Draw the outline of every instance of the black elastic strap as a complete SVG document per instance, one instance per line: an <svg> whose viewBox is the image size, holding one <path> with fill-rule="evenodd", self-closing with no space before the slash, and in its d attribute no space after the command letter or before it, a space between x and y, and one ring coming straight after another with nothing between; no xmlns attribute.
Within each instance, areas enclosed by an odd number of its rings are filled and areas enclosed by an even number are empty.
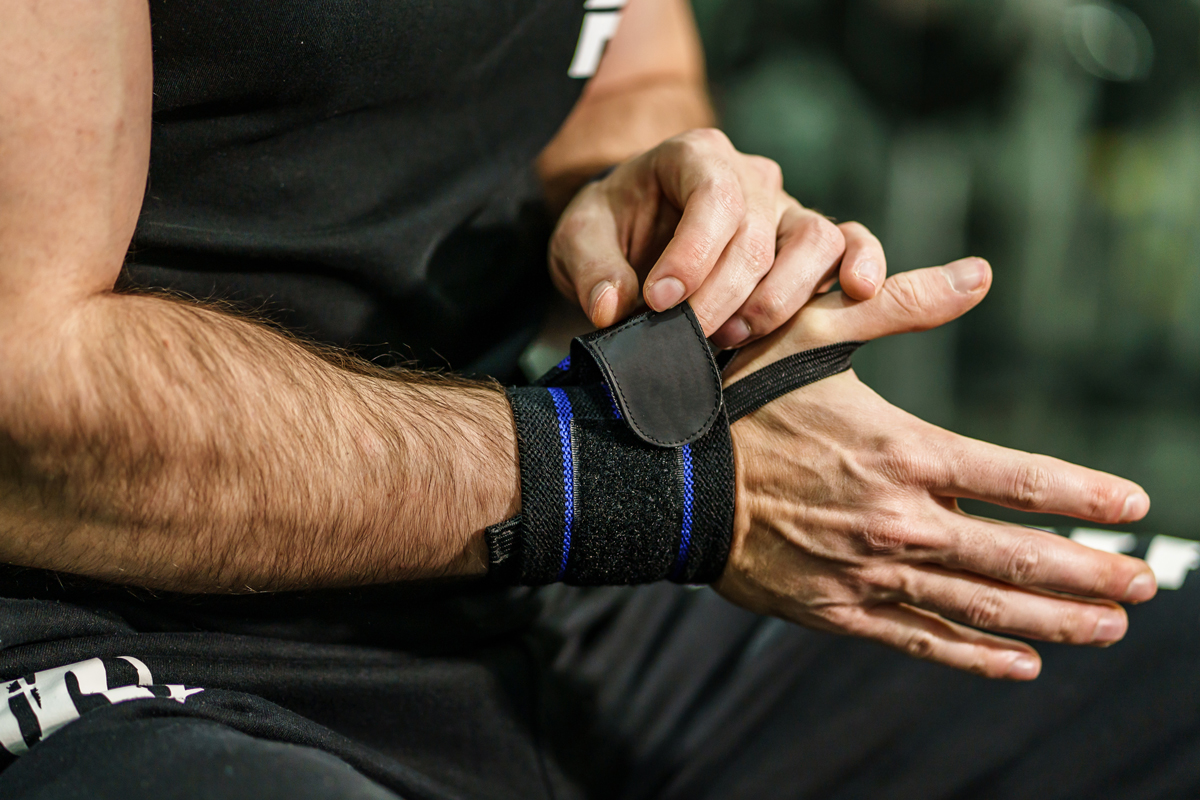
<svg viewBox="0 0 1200 800"><path fill-rule="evenodd" d="M724 389L724 402L730 424L753 412L774 400L795 390L850 369L852 356L865 342L850 341L797 353L775 362Z"/></svg>

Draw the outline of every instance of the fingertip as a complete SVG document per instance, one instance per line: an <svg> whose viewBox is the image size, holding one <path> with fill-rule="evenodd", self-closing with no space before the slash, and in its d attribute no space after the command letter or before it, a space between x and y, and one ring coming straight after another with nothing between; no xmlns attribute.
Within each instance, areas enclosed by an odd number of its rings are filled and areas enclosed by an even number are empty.
<svg viewBox="0 0 1200 800"><path fill-rule="evenodd" d="M1124 602L1136 604L1146 602L1155 596L1158 588L1156 579L1152 571L1148 567L1145 571L1140 573L1133 578L1128 585L1124 597Z"/></svg>
<svg viewBox="0 0 1200 800"><path fill-rule="evenodd" d="M862 301L873 299L879 292L886 278L885 267L873 258L859 259L853 264L849 275L843 275L840 280L843 291L854 299Z"/></svg>
<svg viewBox="0 0 1200 800"><path fill-rule="evenodd" d="M728 349L740 346L750 338L752 332L747 322L740 316L733 316L710 338L716 346L723 349Z"/></svg>
<svg viewBox="0 0 1200 800"><path fill-rule="evenodd" d="M644 293L644 297L648 306L654 310L660 312L668 310L682 301L686 292L686 288L681 280L672 276L668 276L647 283Z"/></svg>
<svg viewBox="0 0 1200 800"><path fill-rule="evenodd" d="M1132 492L1125 500L1120 517L1119 522L1134 522L1142 519L1148 514L1150 507L1150 499L1146 493L1139 488L1137 491Z"/></svg>
<svg viewBox="0 0 1200 800"><path fill-rule="evenodd" d="M605 280L598 283L591 291L588 303L588 317L597 328L607 327L614 323L616 319L618 300L616 287L611 281Z"/></svg>
<svg viewBox="0 0 1200 800"><path fill-rule="evenodd" d="M1032 681L1039 676L1041 668L1041 661L1035 654L1027 653L1018 653L1010 663L1004 677L1014 681Z"/></svg>
<svg viewBox="0 0 1200 800"><path fill-rule="evenodd" d="M1124 638L1128 630L1128 617L1122 608L1118 607L1107 613L1101 613L1098 617L1091 636L1091 644L1101 647L1108 647Z"/></svg>
<svg viewBox="0 0 1200 800"><path fill-rule="evenodd" d="M940 269L955 293L968 295L977 293L985 290L989 287L991 279L991 270L990 265L985 259L974 257L969 257L947 264Z"/></svg>

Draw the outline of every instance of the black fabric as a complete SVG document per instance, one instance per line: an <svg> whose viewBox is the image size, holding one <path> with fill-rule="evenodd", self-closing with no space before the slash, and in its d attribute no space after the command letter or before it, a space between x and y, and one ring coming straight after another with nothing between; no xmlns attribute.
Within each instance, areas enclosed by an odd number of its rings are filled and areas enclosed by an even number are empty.
<svg viewBox="0 0 1200 800"><path fill-rule="evenodd" d="M399 796L353 769L348 763L327 752L304 746L259 739L202 718L116 714L103 719L93 714L69 728L39 750L37 758L17 763L4 775L5 797L32 800L92 800L108 798L123 800L399 800Z"/></svg>
<svg viewBox="0 0 1200 800"><path fill-rule="evenodd" d="M689 304L669 312L644 314L623 324L575 339L569 361L556 367L535 386L507 390L518 433L522 499L521 516L487 530L493 580L518 584L629 585L668 579L688 584L714 581L722 574L731 542L734 505L734 475L731 437L722 403L720 377L709 346Z"/></svg>
<svg viewBox="0 0 1200 800"><path fill-rule="evenodd" d="M515 533L505 558L497 563L494 548L491 569L494 580L527 585L539 585L561 581L574 585L626 585L668 579L688 583L709 582L719 577L727 557L732 529L733 499L732 447L727 424L714 425L706 436L688 447L692 490L685 505L681 449L650 446L633 434L616 413L602 384L583 386L508 389L519 438L522 502L520 521L512 520L490 530L487 537L494 543L512 527ZM555 406L552 391L561 392L571 412L568 420Z"/></svg>
<svg viewBox="0 0 1200 800"><path fill-rule="evenodd" d="M290 743L330 753L365 776L406 798L523 797L543 784L541 757L528 729L534 700L528 656L518 647L475 649L470 658L459 658L452 649L435 660L392 649L320 645L208 633L142 633L50 641L0 650L0 674L8 676L6 705L0 709L0 757L21 766L26 753L13 758L11 730L15 719L33 756L43 740L53 744L60 731L38 726L35 714L14 715L14 704L31 695L42 718L66 721L70 731L73 717L84 717L76 735L94 743L95 725L106 731L103 745L121 755L129 722L162 717L207 720L266 741ZM45 775L23 779L19 768L10 779L7 769L0 776L0 797L11 798L14 781L33 790L48 782ZM135 773L128 776L131 787L146 779ZM84 685L73 693L58 690L58 686ZM49 626L42 632L52 637L57 633ZM149 682L136 684L141 672ZM141 669L129 669L133 658Z"/></svg>
<svg viewBox="0 0 1200 800"><path fill-rule="evenodd" d="M185 701L156 697L96 703L0 770L0 796L7 800L83 797L155 798L380 796L374 786L405 798L688 800L751 798L755 800L1025 800L1192 798L1200 793L1200 584L1193 574L1181 587L1131 610L1128 639L1107 649L1041 645L1044 675L1032 684L992 682L911 659L865 642L811 631L735 608L711 592L662 583L644 587L587 589L554 586L529 594L537 609L523 626L465 648L413 647L401 636L385 647L294 643L260 637L181 632L139 632L129 620L45 601L0 602L0 718L10 715L18 676L45 682L46 672L99 658L111 690L125 689L138 673L122 656L140 660L159 691L182 686ZM67 708L53 693L41 696L44 711Z"/></svg>
<svg viewBox="0 0 1200 800"><path fill-rule="evenodd" d="M794 354L772 363L725 388L724 393L725 405L731 424L776 399L800 388L851 369L851 357L865 342L852 341L831 345Z"/></svg>
<svg viewBox="0 0 1200 800"><path fill-rule="evenodd" d="M571 545L573 558L568 562L568 575L585 585L614 585L648 583L668 577L680 545L683 501L677 451L647 447L619 420L577 420L573 430L577 443L577 488L575 529Z"/></svg>
<svg viewBox="0 0 1200 800"><path fill-rule="evenodd" d="M690 304L686 302L666 312L640 314L621 324L576 339L572 348L574 361L582 362L586 351L599 368L625 423L642 440L658 447L677 447L697 441L707 433L717 421L722 398L721 378L700 324Z"/></svg>
<svg viewBox="0 0 1200 800"><path fill-rule="evenodd" d="M677 582L688 584L710 583L720 577L728 560L732 539L735 504L735 481L730 424L722 410L721 417L710 432L691 447L694 487L694 531L686 564L680 565L680 571L672 574L671 579Z"/></svg>
<svg viewBox="0 0 1200 800"><path fill-rule="evenodd" d="M272 317L294 331L371 356L391 351L422 364L517 379L516 359L535 331L543 299L550 295L544 255L550 226L531 164L578 100L584 81L567 76L585 12L582 0L456 0L337 4L307 0L266 0L255 2L151 0L155 94L149 184L122 288L166 288L201 298L221 298Z"/></svg>
<svg viewBox="0 0 1200 800"><path fill-rule="evenodd" d="M513 411L519 445L522 510L510 558L502 564L492 563L489 570L498 580L532 584L553 582L559 578L565 524L566 495L564 485L561 446L556 412L551 394L547 391L510 391L507 395ZM488 538L494 538L494 529L488 531Z"/></svg>

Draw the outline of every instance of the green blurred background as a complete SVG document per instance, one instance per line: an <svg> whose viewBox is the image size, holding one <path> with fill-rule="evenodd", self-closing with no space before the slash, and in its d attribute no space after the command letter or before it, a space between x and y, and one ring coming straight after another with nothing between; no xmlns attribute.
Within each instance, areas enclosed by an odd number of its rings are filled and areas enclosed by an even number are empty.
<svg viewBox="0 0 1200 800"><path fill-rule="evenodd" d="M876 343L855 358L861 378L891 401L930 421L974 437L1053 455L1130 477L1146 487L1155 503L1148 519L1130 530L1200 538L1200 510L1195 501L1200 478L1200 0L1128 0L1123 4L1054 0L694 0L721 122L738 148L780 161L788 190L802 202L841 220L860 219L881 237L893 272L937 264L968 254L989 258L995 271L994 290L980 308L945 329Z"/></svg>

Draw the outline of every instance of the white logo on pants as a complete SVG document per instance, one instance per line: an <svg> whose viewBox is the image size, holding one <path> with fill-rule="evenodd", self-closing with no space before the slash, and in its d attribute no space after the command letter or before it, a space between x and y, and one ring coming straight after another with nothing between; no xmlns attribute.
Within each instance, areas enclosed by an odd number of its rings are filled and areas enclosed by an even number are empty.
<svg viewBox="0 0 1200 800"><path fill-rule="evenodd" d="M99 657L74 664L47 670L3 684L6 691L6 702L0 706L0 745L13 755L22 755L33 745L93 708L140 699L169 698L183 704L189 696L204 691L199 688L187 688L182 685L155 685L149 668L140 659L124 656L112 661L125 661L136 673L136 684L110 687L108 669Z"/></svg>

